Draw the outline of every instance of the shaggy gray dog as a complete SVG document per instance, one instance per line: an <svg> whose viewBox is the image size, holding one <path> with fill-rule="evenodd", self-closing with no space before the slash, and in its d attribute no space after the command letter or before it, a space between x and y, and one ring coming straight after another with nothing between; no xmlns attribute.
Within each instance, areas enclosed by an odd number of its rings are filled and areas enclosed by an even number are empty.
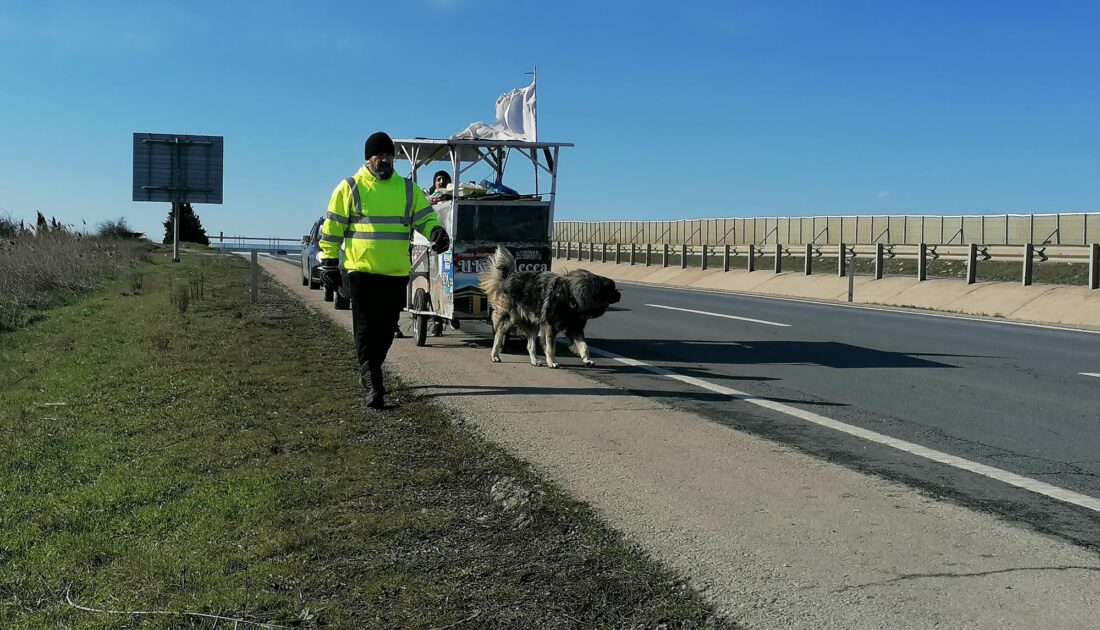
<svg viewBox="0 0 1100 630"><path fill-rule="evenodd" d="M580 357L586 366L593 366L583 331L588 320L602 316L611 304L618 302L621 296L612 279L581 270L561 274L550 272L517 272L515 258L505 247L498 246L495 254L488 259L480 278L480 286L486 293L492 312L494 339L491 355L492 362L501 362L500 351L509 330L514 327L526 334L531 365L541 365L537 358L537 340L541 335L547 367L558 368L554 351L554 338L563 332L570 341L570 349Z"/></svg>

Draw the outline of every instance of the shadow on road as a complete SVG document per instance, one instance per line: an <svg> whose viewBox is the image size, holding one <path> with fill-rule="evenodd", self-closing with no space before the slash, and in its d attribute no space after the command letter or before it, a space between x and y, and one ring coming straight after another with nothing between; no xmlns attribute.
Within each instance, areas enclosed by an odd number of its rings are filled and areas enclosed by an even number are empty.
<svg viewBox="0 0 1100 630"><path fill-rule="evenodd" d="M589 341L591 345L629 358L644 361L686 362L696 364L730 364L751 365L758 364L815 365L841 369L862 368L955 368L959 366L928 359L924 357L958 357L975 358L970 355L952 355L912 352L892 352L835 342L771 340L724 342L693 340L602 339Z"/></svg>

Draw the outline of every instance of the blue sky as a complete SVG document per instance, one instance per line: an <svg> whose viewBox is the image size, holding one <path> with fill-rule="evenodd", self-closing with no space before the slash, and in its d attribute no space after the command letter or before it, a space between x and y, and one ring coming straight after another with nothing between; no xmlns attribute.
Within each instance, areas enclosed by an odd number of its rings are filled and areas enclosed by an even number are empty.
<svg viewBox="0 0 1100 630"><path fill-rule="evenodd" d="M0 6L0 213L31 220L37 210L78 227L121 216L159 239L167 205L130 201L133 131L225 135L225 204L195 206L209 233L296 237L309 227L336 183L360 166L363 139L378 128L400 136L446 137L476 120L491 120L496 96L530 81L524 73L539 66L539 138L576 143L563 151L557 210L558 219L659 219L692 217L891 213L980 213L1100 211L1100 2L928 1L527 2L519 0L144 2L1 1Z"/></svg>

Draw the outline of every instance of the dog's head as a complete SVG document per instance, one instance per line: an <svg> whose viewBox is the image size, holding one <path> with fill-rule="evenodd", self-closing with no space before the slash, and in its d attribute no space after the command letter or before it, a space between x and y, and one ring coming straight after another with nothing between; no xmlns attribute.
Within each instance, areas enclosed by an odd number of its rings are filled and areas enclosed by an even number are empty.
<svg viewBox="0 0 1100 630"><path fill-rule="evenodd" d="M577 312L586 319L596 318L602 316L610 305L620 301L621 295L612 279L583 270L574 270L563 275L569 284L570 293Z"/></svg>

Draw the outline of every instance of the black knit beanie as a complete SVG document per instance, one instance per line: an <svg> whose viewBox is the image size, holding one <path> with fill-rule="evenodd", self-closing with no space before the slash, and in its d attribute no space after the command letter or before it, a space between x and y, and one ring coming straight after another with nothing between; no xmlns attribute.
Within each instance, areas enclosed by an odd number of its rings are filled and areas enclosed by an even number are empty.
<svg viewBox="0 0 1100 630"><path fill-rule="evenodd" d="M386 154L395 155L395 146L393 140L384 132L379 131L373 134L366 140L364 150L364 156L367 161L373 156L380 154Z"/></svg>

